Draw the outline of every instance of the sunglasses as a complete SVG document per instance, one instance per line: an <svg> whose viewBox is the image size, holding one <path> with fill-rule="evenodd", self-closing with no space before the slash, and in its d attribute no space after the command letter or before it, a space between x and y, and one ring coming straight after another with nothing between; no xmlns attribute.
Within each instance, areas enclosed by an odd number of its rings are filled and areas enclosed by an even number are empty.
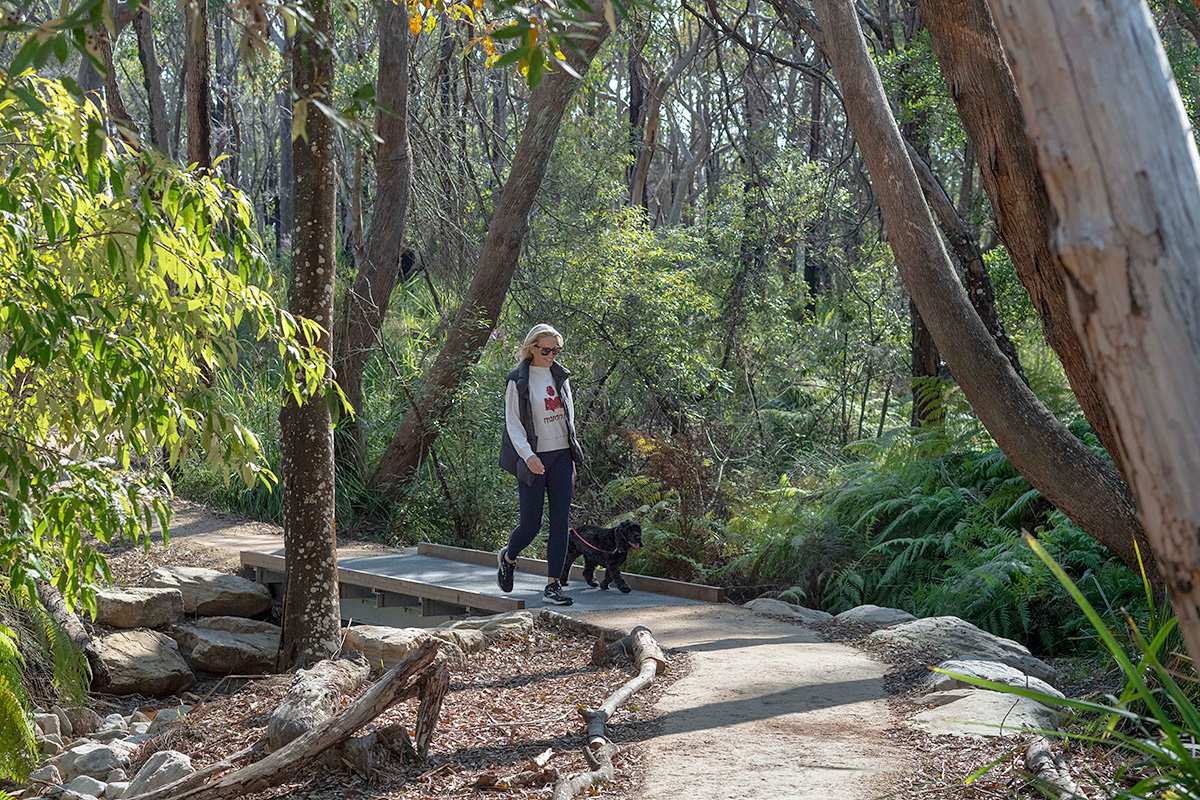
<svg viewBox="0 0 1200 800"><path fill-rule="evenodd" d="M543 356L548 356L552 354L556 355L560 353L562 349L561 347L557 347L549 348L542 347L538 348Z"/></svg>

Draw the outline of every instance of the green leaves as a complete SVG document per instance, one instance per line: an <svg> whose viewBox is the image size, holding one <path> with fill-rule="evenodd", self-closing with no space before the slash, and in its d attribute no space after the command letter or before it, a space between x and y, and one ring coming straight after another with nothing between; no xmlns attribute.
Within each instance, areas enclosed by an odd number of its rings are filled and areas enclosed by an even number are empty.
<svg viewBox="0 0 1200 800"><path fill-rule="evenodd" d="M0 568L17 591L31 589L37 580L52 581L71 603L93 604L93 584L107 578L107 567L94 543L115 540L144 541L156 524L165 532L170 510L161 493L169 488L157 453L203 452L227 475L237 471L250 483L275 479L261 464L261 443L239 418L235 406L209 388L214 373L237 366L237 325L293 354L292 386L301 393L323 392L328 377L322 355L312 347L316 328L293 319L248 278L264 273L248 201L220 179L178 169L153 154L135 151L107 138L92 106L80 103L62 84L25 76L11 79L0 74L0 165L7 179L0 191L0 259L14 268L0 273L0 453Z"/></svg>

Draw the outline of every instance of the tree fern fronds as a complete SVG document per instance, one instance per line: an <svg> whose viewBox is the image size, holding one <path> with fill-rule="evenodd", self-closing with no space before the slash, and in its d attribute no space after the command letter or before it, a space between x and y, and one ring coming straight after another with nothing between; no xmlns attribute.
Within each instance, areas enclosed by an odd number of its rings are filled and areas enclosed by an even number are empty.
<svg viewBox="0 0 1200 800"><path fill-rule="evenodd" d="M32 721L28 713L28 703L21 680L24 665L24 661L17 647L16 634L9 628L0 624L0 777L23 781L37 764L37 748Z"/></svg>

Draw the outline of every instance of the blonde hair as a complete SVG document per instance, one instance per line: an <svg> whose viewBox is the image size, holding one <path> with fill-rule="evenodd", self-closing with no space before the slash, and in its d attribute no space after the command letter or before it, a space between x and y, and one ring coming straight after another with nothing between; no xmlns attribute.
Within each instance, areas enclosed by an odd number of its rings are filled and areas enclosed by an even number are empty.
<svg viewBox="0 0 1200 800"><path fill-rule="evenodd" d="M532 357L531 349L540 338L552 335L556 337L559 347L563 346L564 338L553 326L544 323L533 326L526 335L521 345L519 345L516 351L517 363L521 362Z"/></svg>

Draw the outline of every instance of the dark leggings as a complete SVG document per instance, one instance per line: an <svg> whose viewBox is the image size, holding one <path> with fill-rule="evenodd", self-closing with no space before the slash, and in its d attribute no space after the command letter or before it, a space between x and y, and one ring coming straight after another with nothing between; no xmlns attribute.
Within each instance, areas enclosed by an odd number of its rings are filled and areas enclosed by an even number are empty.
<svg viewBox="0 0 1200 800"><path fill-rule="evenodd" d="M557 581L565 564L568 543L570 506L573 494L573 462L569 448L537 454L545 468L545 473L534 476L533 486L518 481L520 508L520 522L510 535L507 556L514 561L522 550L530 544L541 529L545 497L549 497L550 517L547 547L548 577Z"/></svg>

